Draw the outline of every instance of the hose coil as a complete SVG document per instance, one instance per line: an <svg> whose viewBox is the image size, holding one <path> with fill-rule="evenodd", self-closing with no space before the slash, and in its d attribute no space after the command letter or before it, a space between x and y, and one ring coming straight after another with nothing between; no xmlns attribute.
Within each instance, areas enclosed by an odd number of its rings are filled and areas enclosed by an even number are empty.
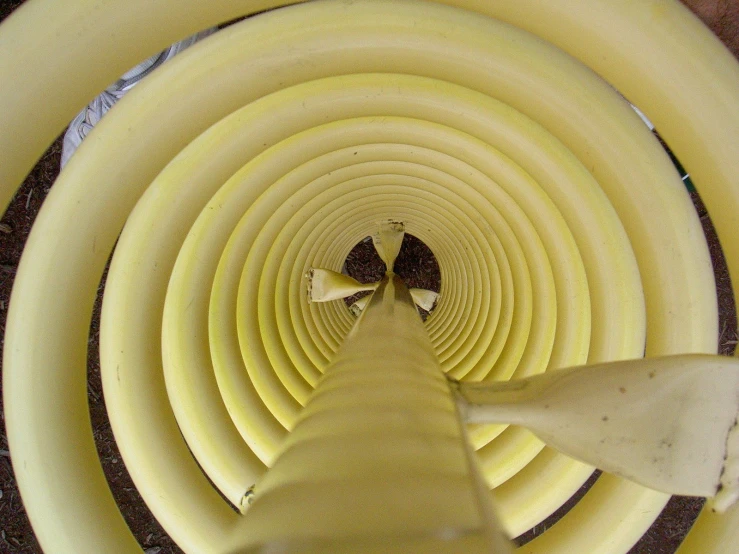
<svg viewBox="0 0 739 554"><path fill-rule="evenodd" d="M50 551L140 551L113 501L96 455L87 411L85 381L87 336L96 290L113 247L103 309L100 352L107 409L126 466L153 514L184 551L225 552L239 515L218 494L208 480L240 511L354 320L342 303L307 304L304 275L310 266L339 270L353 245L372 233L379 218L397 219L433 250L443 279L439 304L426 325L445 372L460 380L511 379L562 367L652 355L716 351L717 308L710 260L698 218L669 157L616 89L648 115L693 177L715 224L733 275L739 263L739 244L733 236L739 205L739 68L729 53L677 1L623 1L418 2L406 1L311 2L258 15L219 31L155 71L122 100L92 132L57 180L37 220L19 269L8 320L4 361L6 418L18 482L40 543ZM0 27L0 80L17 84L0 91L2 119L0 182L5 203L42 150L89 97L146 56L194 31L284 2L197 0L118 3L33 0ZM515 536L539 523L566 501L588 478L593 469L555 452L522 428L474 425L469 429L507 532ZM655 519L669 497L606 474L559 524L520 549L524 552L626 552ZM679 552L729 552L736 539L739 510L724 515L702 514ZM689 83L673 81L680 71L693 74Z"/></svg>

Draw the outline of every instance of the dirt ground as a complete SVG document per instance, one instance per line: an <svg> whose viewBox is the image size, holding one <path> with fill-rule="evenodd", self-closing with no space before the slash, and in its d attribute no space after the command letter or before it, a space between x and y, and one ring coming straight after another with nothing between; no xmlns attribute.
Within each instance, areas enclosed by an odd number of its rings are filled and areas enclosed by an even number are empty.
<svg viewBox="0 0 739 554"><path fill-rule="evenodd" d="M432 252L424 242L410 234L405 234L401 248L394 265L394 270L404 281L408 288L418 288L430 290L439 293L441 288L441 276L439 266ZM366 237L355 246L348 255L345 261L344 272L361 283L373 283L381 280L385 272L385 265L380 258L374 247L370 237ZM345 305L350 306L359 299L371 293L366 291L351 296L344 299ZM431 313L418 307L421 316L424 322Z"/></svg>
<svg viewBox="0 0 739 554"><path fill-rule="evenodd" d="M137 492L121 460L106 415L97 356L99 309L98 301L90 333L90 353L88 359L88 385L90 410L95 439L104 470L121 511L136 537L148 554L164 554L181 552L153 518ZM34 219L58 173L62 139L58 139L49 149L28 177L0 222L0 348L2 343L11 288L22 250ZM0 553L36 554L41 552L22 506L11 465L3 417L0 421ZM674 552L693 522L703 503L700 499L673 497L656 523L632 550L632 554L666 554ZM714 265L720 309L720 351L726 355L732 352L736 344L736 315L730 281L719 243L706 212L696 193L693 198L705 230ZM410 281L409 285L438 291L440 280L438 267L432 253L420 241L408 237L396 266L397 272ZM737 50L739 43L737 28L719 22L731 16L731 10L739 10L739 2L717 2L725 7L722 12L707 5L717 3L697 0L687 0L703 18L713 23L722 39ZM370 244L360 243L347 260L347 272L364 282L378 280L382 273L382 264ZM549 527L577 502L598 477L597 471L583 489L555 514L518 539L519 544L523 544ZM1 0L0 5L0 21L23 2L18 0ZM0 395L0 415L2 411L2 399Z"/></svg>

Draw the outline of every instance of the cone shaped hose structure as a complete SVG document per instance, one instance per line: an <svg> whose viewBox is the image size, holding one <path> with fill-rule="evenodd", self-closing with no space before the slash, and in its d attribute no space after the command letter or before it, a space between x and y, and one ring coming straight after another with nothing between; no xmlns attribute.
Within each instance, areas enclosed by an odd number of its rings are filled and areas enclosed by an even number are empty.
<svg viewBox="0 0 739 554"><path fill-rule="evenodd" d="M268 11L225 28L152 72L97 124L53 186L28 240L11 299L4 349L4 402L11 456L25 506L45 552L141 552L109 492L95 448L86 399L87 336L98 286L114 248L103 301L100 354L107 410L125 465L152 513L185 552L235 552L250 541L248 526L280 461L294 430L299 431L356 322L370 314L375 297L357 321L341 300L308 303L306 272L315 267L339 273L353 244L377 233L378 221L398 222L432 249L442 273L437 307L423 324L440 370L466 388L520 381L559 400L576 391L534 384L559 369L642 358L716 353L717 318L714 279L699 220L668 155L618 91L645 113L690 174L717 228L737 293L739 262L736 216L739 211L739 65L690 12L675 1L550 0L420 2L404 1L310 2ZM0 200L6 204L43 150L88 101L135 64L200 29L287 4L278 0L138 0L104 3L91 0L31 0L0 26L0 80L0 136ZM464 430L506 535L517 536L539 523L572 496L606 457L584 457L574 446L578 439L548 428L537 414L536 396L520 419L480 419ZM528 553L626 553L658 515L670 496L609 473L557 524L519 550ZM739 510L726 496L701 514L679 551L683 553L733 553L739 540ZM736 474L736 434L729 431L723 480L728 491ZM692 361L682 371L659 370L654 381L690 384ZM730 394L717 403L716 430L729 419ZM456 442L460 430L440 417L435 432L447 429ZM722 362L733 376L733 360L704 365L711 376ZM440 533L437 544L452 544L456 533ZM630 468L607 468L636 479ZM434 390L452 394L443 378ZM377 435L378 451L393 444ZM392 250L379 234L374 243ZM543 440L586 463L544 445Z"/></svg>

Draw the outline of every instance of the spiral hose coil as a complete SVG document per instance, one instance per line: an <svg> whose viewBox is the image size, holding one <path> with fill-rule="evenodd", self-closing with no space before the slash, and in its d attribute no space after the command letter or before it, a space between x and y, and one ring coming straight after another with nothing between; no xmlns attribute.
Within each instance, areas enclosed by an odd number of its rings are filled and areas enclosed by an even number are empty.
<svg viewBox="0 0 739 554"><path fill-rule="evenodd" d="M710 260L698 218L669 157L612 85L649 116L693 178L715 224L732 274L739 270L739 243L733 236L739 205L739 68L730 54L683 6L669 0L458 1L443 4L405 1L314 2L269 12L233 25L194 46L146 78L97 126L56 181L33 228L17 277L8 319L4 366L6 418L15 471L31 521L44 549L55 552L140 551L114 503L97 458L85 399L87 334L98 283L120 233L106 285L101 332L101 362L108 413L126 466L152 513L185 551L225 552L241 518L213 489L203 471L234 506L245 508L244 495L264 472L354 319L341 303L307 304L303 274L311 266L340 270L347 253L384 218L397 219L432 249L440 264L442 284L439 306L425 324L445 372L461 380L509 379L567 366L652 355L716 351L717 308ZM284 3L251 1L30 1L0 26L0 67L2 119L0 185L5 205L38 156L89 98L142 59L200 29ZM470 435L507 532L515 537L547 517L582 485L593 469L555 452L520 427L470 426ZM625 552L654 521L669 497L606 474L559 524L520 549L525 552ZM739 508L722 516L703 512L679 552L731 552L737 542Z"/></svg>

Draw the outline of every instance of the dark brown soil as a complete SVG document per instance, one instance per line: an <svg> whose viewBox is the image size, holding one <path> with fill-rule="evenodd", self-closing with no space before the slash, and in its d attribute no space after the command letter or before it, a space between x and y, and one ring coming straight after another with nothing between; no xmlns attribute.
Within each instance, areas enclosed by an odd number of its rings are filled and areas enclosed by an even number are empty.
<svg viewBox="0 0 739 554"><path fill-rule="evenodd" d="M402 278L408 288L418 288L430 290L438 293L441 289L441 277L439 265L433 253L425 243L413 235L405 234L400 251L394 265L394 272ZM347 256L344 266L344 272L361 283L373 283L381 280L387 268L374 247L371 237L366 237L356 245ZM344 299L346 305L350 306L360 298L369 294L369 292L362 292ZM424 322L430 313L418 307Z"/></svg>
<svg viewBox="0 0 739 554"><path fill-rule="evenodd" d="M148 554L164 554L181 552L153 518L136 490L120 458L106 414L100 379L100 370L97 352L100 302L98 301L91 327L88 363L88 385L91 419L99 455L107 478L120 508L134 534ZM34 219L59 170L61 143L59 138L45 154L28 177L0 222L0 347L3 339L11 287L24 245ZM22 506L11 466L3 416L0 423L0 553L37 554L41 552ZM702 499L673 497L656 523L632 550L633 554L672 554L692 524L703 503ZM713 228L697 194L692 194L705 230L715 269L720 310L720 353L731 354L737 342L736 315L728 272ZM440 286L438 266L433 255L421 241L409 235L406 239L395 269L411 286L438 291ZM361 242L347 259L346 272L363 282L377 281L382 277L385 268L370 243ZM521 544L543 532L572 507L597 478L597 472L580 492L555 514L516 540ZM0 22L20 4L23 0L5 0L0 3ZM719 34L727 42L736 47L738 34L718 27ZM711 22L715 12L702 12L696 7L697 12ZM700 5L710 3L697 0L686 0L688 4ZM736 8L737 2L727 1L729 11ZM2 397L0 393L0 414L2 414Z"/></svg>

